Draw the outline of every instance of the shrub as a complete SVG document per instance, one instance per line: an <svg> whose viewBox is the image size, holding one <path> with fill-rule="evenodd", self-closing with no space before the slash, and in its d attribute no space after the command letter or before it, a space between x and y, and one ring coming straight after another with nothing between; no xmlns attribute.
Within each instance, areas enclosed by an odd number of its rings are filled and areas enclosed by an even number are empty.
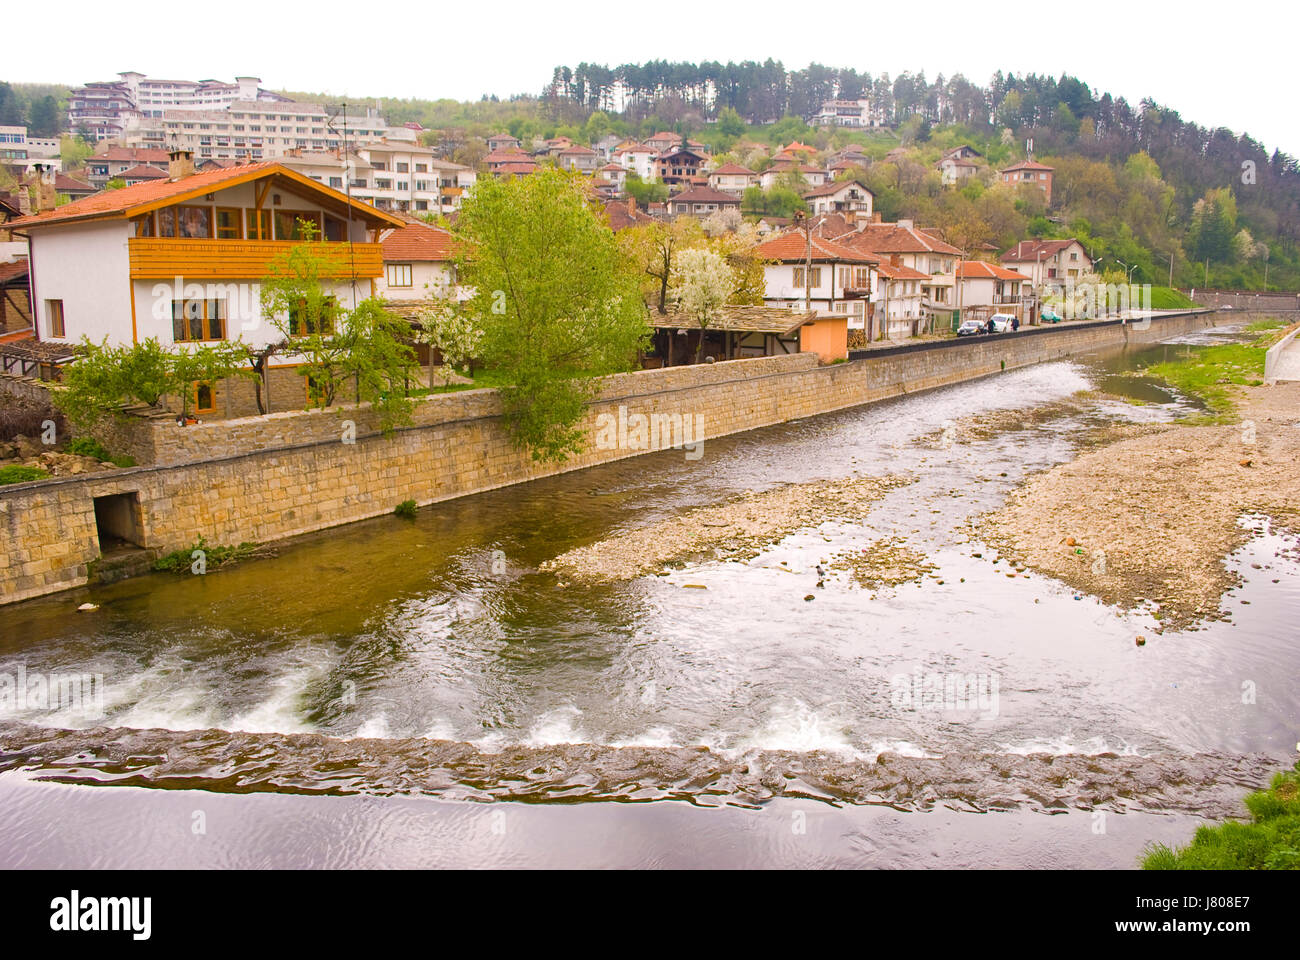
<svg viewBox="0 0 1300 960"><path fill-rule="evenodd" d="M12 441L16 436L38 437L43 433L45 421L54 421L56 429L56 436L63 436L67 430L66 420L61 413L48 403L37 405L13 402L0 405L0 441Z"/></svg>
<svg viewBox="0 0 1300 960"><path fill-rule="evenodd" d="M19 465L9 465L0 468L0 485L28 482L47 478L51 475L46 471L39 468Z"/></svg>
<svg viewBox="0 0 1300 960"><path fill-rule="evenodd" d="M410 519L416 517L416 502L412 499L408 499L398 504L394 510L394 514L397 516Z"/></svg>
<svg viewBox="0 0 1300 960"><path fill-rule="evenodd" d="M107 450L100 442L90 437L77 437L68 441L65 447L66 453L90 457L102 462L112 460L111 456Z"/></svg>

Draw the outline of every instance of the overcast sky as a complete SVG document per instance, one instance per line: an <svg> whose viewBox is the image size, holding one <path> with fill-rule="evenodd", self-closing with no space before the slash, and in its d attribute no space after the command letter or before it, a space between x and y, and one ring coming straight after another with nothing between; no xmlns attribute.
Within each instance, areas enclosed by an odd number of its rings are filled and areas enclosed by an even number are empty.
<svg viewBox="0 0 1300 960"><path fill-rule="evenodd" d="M474 99L486 94L539 93L557 64L636 62L656 58L682 61L778 58L790 70L815 62L877 74L924 70L928 79L959 72L984 85L995 70L1076 75L1093 88L1136 101L1148 95L1200 125L1246 131L1272 149L1300 155L1300 112L1294 108L1296 17L1294 4L1093 0L1085 4L929 2L890 6L850 2L828 12L828 5L782 0L775 2L631 4L533 2L421 3L393 0L381 4L245 2L158 5L141 14L111 12L101 1L65 0L53 15L58 43L9 43L0 72L9 81L80 83L132 69L154 76L189 79L259 75L268 87L341 95ZM1052 18L1054 11L1080 10L1073 21Z"/></svg>

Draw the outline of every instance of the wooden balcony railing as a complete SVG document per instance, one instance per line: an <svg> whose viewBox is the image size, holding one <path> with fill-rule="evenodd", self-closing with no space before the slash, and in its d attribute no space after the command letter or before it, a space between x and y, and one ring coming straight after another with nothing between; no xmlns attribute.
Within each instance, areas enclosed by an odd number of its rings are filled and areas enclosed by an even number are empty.
<svg viewBox="0 0 1300 960"><path fill-rule="evenodd" d="M171 279L178 276L190 279L234 279L255 280L267 275L273 260L297 245L298 241L236 240L134 237L129 239L130 276L134 279ZM315 245L332 263L324 275L335 279L376 278L383 274L382 247L376 243L321 242Z"/></svg>

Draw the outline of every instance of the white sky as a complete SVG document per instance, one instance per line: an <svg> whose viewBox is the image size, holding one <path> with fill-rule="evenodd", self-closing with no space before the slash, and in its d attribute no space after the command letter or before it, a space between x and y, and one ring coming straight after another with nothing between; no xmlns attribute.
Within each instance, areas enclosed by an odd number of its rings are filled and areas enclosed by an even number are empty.
<svg viewBox="0 0 1300 960"><path fill-rule="evenodd" d="M487 94L539 93L556 65L586 61L611 65L657 58L681 61L778 58L791 70L813 61L878 74L925 70L927 79L959 72L983 85L998 67L1006 72L1071 73L1093 87L1136 102L1147 95L1205 127L1225 126L1295 155L1300 154L1300 114L1293 107L1298 15L1294 3L1153 3L1148 0L1095 0L1075 5L1024 0L988 3L941 0L879 5L850 1L842 6L792 0L653 4L498 0L476 3L363 3L224 0L218 4L163 3L140 15L110 13L101 1L65 0L52 15L58 43L10 43L0 73L8 81L82 83L132 69L152 76L195 79L256 75L270 88L315 91L333 95L475 99ZM1080 10L1073 22L1053 19L1053 11Z"/></svg>

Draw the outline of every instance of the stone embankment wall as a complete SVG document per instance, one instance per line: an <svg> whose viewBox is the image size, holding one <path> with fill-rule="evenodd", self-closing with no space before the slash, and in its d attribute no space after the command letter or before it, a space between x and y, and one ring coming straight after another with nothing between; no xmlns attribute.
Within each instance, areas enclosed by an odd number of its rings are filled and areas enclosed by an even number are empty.
<svg viewBox="0 0 1300 960"><path fill-rule="evenodd" d="M936 341L872 352L869 358L824 367L805 354L635 372L606 378L586 417L587 450L561 464L539 464L513 444L501 425L496 391L476 390L429 397L418 404L413 424L383 436L366 408L288 413L180 427L170 420L144 421L131 427L140 435L133 449L151 462L128 469L0 487L0 604L82 585L91 578L104 547L120 538L156 554L189 547L201 536L214 545L271 541L384 514L408 498L422 505L643 453L643 447L598 442L598 428L620 415L690 416L708 439L954 383L1107 346L1155 341L1214 324L1212 314L1182 314L1157 318L1145 329L1112 322L1079 324L963 341Z"/></svg>

